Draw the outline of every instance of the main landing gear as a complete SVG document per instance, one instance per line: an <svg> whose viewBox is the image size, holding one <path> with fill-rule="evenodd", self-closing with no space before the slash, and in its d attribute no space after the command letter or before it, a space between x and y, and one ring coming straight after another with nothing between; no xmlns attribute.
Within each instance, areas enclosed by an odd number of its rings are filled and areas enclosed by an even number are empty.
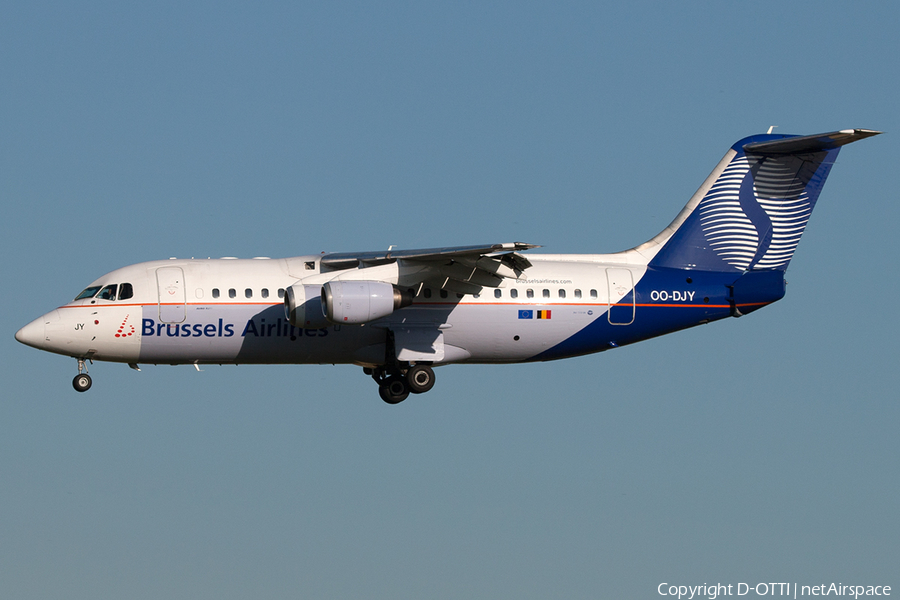
<svg viewBox="0 0 900 600"><path fill-rule="evenodd" d="M73 386L76 391L81 392L85 392L91 387L92 383L91 377L88 375L84 359L78 359L78 373L73 380Z"/></svg>
<svg viewBox="0 0 900 600"><path fill-rule="evenodd" d="M379 386L379 395L387 404L398 404L407 398L410 393L419 394L427 392L434 386L435 376L431 366L423 364L417 364L409 367L390 367L384 366L373 369L365 367L364 372L372 376Z"/></svg>

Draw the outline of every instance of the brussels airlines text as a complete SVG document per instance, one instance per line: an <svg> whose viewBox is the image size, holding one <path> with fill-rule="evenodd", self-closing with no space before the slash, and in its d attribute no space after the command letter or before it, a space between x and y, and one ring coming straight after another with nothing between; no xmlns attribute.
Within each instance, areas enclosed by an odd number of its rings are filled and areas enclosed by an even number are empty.
<svg viewBox="0 0 900 600"><path fill-rule="evenodd" d="M224 323L222 318L217 323L199 324L180 324L158 323L152 319L144 318L142 322L142 336L171 337L231 337L235 335L235 325L231 323ZM301 336L314 337L323 337L328 335L328 330L323 328L309 330L299 329L280 318L274 322L266 323L265 318L259 321L253 320L248 320L239 336L244 337L251 336L258 337L288 337L293 338Z"/></svg>

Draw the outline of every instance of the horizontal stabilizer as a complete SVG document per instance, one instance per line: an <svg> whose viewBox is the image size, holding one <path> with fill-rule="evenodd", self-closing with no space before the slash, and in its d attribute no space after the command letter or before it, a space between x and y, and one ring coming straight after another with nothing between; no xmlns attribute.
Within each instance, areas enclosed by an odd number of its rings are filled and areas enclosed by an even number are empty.
<svg viewBox="0 0 900 600"><path fill-rule="evenodd" d="M878 131L862 129L848 129L829 133L804 136L789 137L775 140L750 143L743 146L744 151L749 154L765 156L793 155L820 152L837 148L844 145L882 133Z"/></svg>

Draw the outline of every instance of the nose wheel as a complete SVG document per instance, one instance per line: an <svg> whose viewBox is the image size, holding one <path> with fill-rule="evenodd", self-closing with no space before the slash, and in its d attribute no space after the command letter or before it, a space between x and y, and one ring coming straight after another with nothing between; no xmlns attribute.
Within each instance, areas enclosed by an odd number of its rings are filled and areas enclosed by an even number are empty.
<svg viewBox="0 0 900 600"><path fill-rule="evenodd" d="M74 389L79 392L86 392L92 386L92 380L88 373L83 359L78 359L78 373L73 380L72 384Z"/></svg>
<svg viewBox="0 0 900 600"><path fill-rule="evenodd" d="M83 373L75 376L72 383L75 390L79 392L85 392L91 387L92 383L91 377L87 373Z"/></svg>

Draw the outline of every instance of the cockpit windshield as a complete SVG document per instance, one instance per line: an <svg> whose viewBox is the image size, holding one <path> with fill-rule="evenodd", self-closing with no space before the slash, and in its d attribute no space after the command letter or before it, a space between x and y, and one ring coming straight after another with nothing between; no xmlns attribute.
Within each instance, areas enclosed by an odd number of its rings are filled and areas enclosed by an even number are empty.
<svg viewBox="0 0 900 600"><path fill-rule="evenodd" d="M101 286L93 286L87 288L80 293L74 300L79 300L89 298L93 298L101 288Z"/></svg>
<svg viewBox="0 0 900 600"><path fill-rule="evenodd" d="M112 301L129 299L133 297L134 293L132 284L128 283L112 284L104 286L92 286L87 288L78 295L75 300L87 299L96 297L96 299ZM118 291L118 299L117 296L117 289Z"/></svg>

